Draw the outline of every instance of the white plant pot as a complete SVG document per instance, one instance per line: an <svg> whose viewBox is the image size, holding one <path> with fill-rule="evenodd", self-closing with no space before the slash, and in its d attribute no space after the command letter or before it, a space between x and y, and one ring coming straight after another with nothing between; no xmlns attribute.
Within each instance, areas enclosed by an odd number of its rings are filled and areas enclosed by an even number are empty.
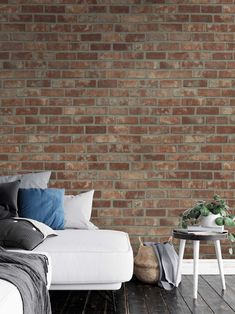
<svg viewBox="0 0 235 314"><path fill-rule="evenodd" d="M215 221L216 219L216 218L220 217L220 214L216 214L211 213L210 212L208 216L202 216L200 222L201 226L206 227L213 227L218 226Z"/></svg>

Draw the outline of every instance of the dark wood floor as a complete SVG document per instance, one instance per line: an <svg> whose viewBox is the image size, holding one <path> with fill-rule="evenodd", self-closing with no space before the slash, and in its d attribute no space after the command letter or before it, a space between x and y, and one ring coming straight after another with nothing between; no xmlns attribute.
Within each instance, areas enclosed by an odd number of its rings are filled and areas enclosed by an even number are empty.
<svg viewBox="0 0 235 314"><path fill-rule="evenodd" d="M221 290L221 285L219 276L214 275L206 276L199 276L198 300L194 301L192 297L193 281L193 276L183 276L181 285L178 288L171 291L165 291L155 286L142 284L138 281L134 279L130 282L123 285L121 289L115 292L117 304L117 314L153 314L157 313L162 314L168 313L177 314L186 314L190 313L201 314L213 313L220 314L230 314L235 313L235 276L226 276L226 284L227 288L224 294ZM52 314L102 314L113 314L112 304L106 300L103 295L96 291L92 291L88 299L88 291L51 291Z"/></svg>

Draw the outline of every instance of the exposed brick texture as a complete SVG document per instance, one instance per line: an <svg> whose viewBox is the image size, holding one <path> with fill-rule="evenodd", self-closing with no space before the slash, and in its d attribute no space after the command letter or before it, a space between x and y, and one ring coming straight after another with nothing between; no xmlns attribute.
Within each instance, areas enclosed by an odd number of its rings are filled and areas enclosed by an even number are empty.
<svg viewBox="0 0 235 314"><path fill-rule="evenodd" d="M90 1L61 0L55 1L34 0L26 1L2 1L0 8L0 91L0 164L1 174L47 170L53 171L50 187L65 187L67 193L75 193L92 188L96 190L93 215L93 221L100 227L117 229L129 232L134 248L138 241L138 235L147 240L166 240L173 227L177 225L179 213L190 206L198 199L210 199L215 192L226 198L231 206L235 206L235 185L234 181L235 165L234 149L235 139L235 6L233 0L196 1L176 0L119 0ZM206 244L203 248L203 257L214 257L212 250ZM223 250L226 256L228 246L224 243Z"/></svg>

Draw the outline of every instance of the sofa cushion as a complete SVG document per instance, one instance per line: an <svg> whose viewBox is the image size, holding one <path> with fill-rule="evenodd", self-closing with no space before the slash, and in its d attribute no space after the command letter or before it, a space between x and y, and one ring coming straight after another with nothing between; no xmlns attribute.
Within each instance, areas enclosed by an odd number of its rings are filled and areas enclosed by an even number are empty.
<svg viewBox="0 0 235 314"><path fill-rule="evenodd" d="M19 189L18 198L18 202L19 216L22 217L37 220L46 224L54 229L64 229L64 209L63 205L64 199L64 189L36 189Z"/></svg>
<svg viewBox="0 0 235 314"><path fill-rule="evenodd" d="M84 192L83 193L73 196L75 195L65 195L64 200L64 209L65 221L64 228L83 229L97 229L97 227L93 224L90 221L92 209L92 204L93 200L94 190L90 190L92 191Z"/></svg>
<svg viewBox="0 0 235 314"><path fill-rule="evenodd" d="M133 271L133 254L128 235L125 232L109 230L80 230L67 229L57 231L59 237L46 238L34 251L40 251L47 252L51 258L53 267L52 278L52 285L67 284L95 284L123 282L131 279Z"/></svg>
<svg viewBox="0 0 235 314"><path fill-rule="evenodd" d="M19 180L13 182L5 183L0 184L0 219L4 219L18 215L17 198L20 182Z"/></svg>
<svg viewBox="0 0 235 314"><path fill-rule="evenodd" d="M5 183L14 181L19 180L21 180L20 184L20 188L39 188L46 189L51 175L51 171L46 171L44 172L32 173L20 174L12 176L0 176L0 183Z"/></svg>

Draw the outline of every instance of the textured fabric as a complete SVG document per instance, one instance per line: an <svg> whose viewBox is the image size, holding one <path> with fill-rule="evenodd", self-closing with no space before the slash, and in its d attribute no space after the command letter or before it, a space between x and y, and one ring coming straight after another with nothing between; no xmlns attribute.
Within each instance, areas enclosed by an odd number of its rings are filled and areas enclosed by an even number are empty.
<svg viewBox="0 0 235 314"><path fill-rule="evenodd" d="M5 183L0 184L0 219L5 219L14 216L18 215L17 198L20 182L19 180L13 182Z"/></svg>
<svg viewBox="0 0 235 314"><path fill-rule="evenodd" d="M46 224L50 227L54 229L64 229L64 209L63 205L64 201L64 189L19 189L18 198L19 216L22 217L37 220Z"/></svg>
<svg viewBox="0 0 235 314"><path fill-rule="evenodd" d="M90 222L91 215L92 209L92 204L93 200L94 190L90 190L92 191L85 192L74 196L72 195L65 195L64 200L64 209L65 221L64 228L83 229L98 229L95 225Z"/></svg>
<svg viewBox="0 0 235 314"><path fill-rule="evenodd" d="M0 245L6 248L18 248L28 250L32 250L40 243L44 240L44 235L36 228L34 226L31 222L23 220L19 221L15 219L5 219L0 221Z"/></svg>
<svg viewBox="0 0 235 314"><path fill-rule="evenodd" d="M175 287L176 283L176 277L178 261L178 256L172 244L168 242L163 243L145 242L144 244L148 246L152 246L158 260L159 266L159 272L160 270L158 285L166 290L171 290Z"/></svg>
<svg viewBox="0 0 235 314"><path fill-rule="evenodd" d="M12 182L17 180L21 180L20 184L20 188L39 188L46 189L51 175L51 171L46 171L44 172L32 173L13 175L15 176L0 176L0 183L5 183Z"/></svg>
<svg viewBox="0 0 235 314"><path fill-rule="evenodd" d="M51 309L49 293L46 286L47 284L46 274L48 270L48 261L46 256L35 254L27 254L16 252L10 252L0 248L0 278L8 281L15 285L18 289L22 297L23 303L24 314L51 314Z"/></svg>

